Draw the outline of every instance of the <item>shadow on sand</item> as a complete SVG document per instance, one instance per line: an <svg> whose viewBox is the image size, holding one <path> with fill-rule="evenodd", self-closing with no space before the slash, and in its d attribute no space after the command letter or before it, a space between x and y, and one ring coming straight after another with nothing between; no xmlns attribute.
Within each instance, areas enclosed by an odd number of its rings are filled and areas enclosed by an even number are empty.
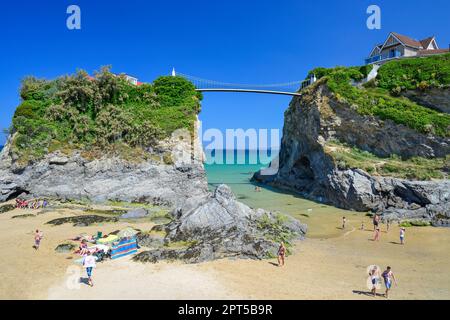
<svg viewBox="0 0 450 320"><path fill-rule="evenodd" d="M89 279L86 277L80 277L79 282L81 283L89 286Z"/></svg>
<svg viewBox="0 0 450 320"><path fill-rule="evenodd" d="M368 296L370 297L374 297L373 293L369 291L364 291L356 290L351 291L355 294ZM376 296L377 297L385 297L384 294L377 293Z"/></svg>

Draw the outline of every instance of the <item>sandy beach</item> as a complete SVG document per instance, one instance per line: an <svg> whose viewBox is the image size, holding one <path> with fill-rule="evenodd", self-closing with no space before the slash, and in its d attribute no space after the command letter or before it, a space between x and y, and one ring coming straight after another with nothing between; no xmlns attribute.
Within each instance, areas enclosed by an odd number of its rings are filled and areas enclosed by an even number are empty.
<svg viewBox="0 0 450 320"><path fill-rule="evenodd" d="M398 281L398 287L393 287L391 299L450 299L450 257L449 253L450 229L427 227L412 227L407 229L407 243L403 246L398 243L398 225L391 226L390 232L383 232L380 242L373 242L370 219L362 214L349 215L346 230L340 230L338 216L330 216L327 224L321 225L322 235L325 227L334 236L326 237L317 236L298 242L283 268L277 267L275 260L256 260L226 259L198 264L168 263L147 264L137 263L125 258L99 263L94 273L95 286L91 288L77 279L85 276L84 270L73 262L78 256L71 254L55 253L55 247L69 238L83 232L94 234L98 229L106 233L129 226L148 231L154 224L143 221L108 223L86 227L75 227L70 224L51 226L44 223L55 218L81 214L79 210L60 209L25 218L11 218L16 215L38 213L33 211L17 209L0 215L1 270L0 299L385 299L381 297L374 298L368 295L366 268L374 263L382 268L391 265ZM44 230L44 238L38 251L33 249L33 233L36 228ZM366 230L359 230L362 218L365 222ZM309 228L314 230L314 220Z"/></svg>

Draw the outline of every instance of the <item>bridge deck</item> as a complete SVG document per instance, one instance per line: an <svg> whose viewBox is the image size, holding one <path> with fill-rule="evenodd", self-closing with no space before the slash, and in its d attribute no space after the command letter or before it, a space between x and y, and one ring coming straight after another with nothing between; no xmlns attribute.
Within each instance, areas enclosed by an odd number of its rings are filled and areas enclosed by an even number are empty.
<svg viewBox="0 0 450 320"><path fill-rule="evenodd" d="M301 96L301 93L295 92L288 92L280 91L266 90L246 89L240 89L224 88L220 88L206 89L197 88L196 91L203 92L239 92L256 93L273 94L282 95L297 96Z"/></svg>

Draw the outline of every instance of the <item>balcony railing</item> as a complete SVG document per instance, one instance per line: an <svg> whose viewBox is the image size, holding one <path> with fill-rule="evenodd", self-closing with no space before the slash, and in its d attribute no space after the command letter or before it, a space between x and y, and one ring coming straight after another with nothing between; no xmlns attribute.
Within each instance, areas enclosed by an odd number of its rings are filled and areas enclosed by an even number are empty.
<svg viewBox="0 0 450 320"><path fill-rule="evenodd" d="M401 57L402 55L402 54L399 50L395 50L384 54L378 55L365 59L365 63L368 64L374 63L380 61L396 58Z"/></svg>

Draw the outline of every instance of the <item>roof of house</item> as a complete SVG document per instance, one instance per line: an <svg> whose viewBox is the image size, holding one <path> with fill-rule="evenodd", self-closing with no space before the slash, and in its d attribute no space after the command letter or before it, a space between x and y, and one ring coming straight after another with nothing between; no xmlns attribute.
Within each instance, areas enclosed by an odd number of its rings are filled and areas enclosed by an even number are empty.
<svg viewBox="0 0 450 320"><path fill-rule="evenodd" d="M420 39L420 43L421 43L423 48L426 49L427 49L430 44L434 39L434 36L421 40Z"/></svg>
<svg viewBox="0 0 450 320"><path fill-rule="evenodd" d="M428 40L429 38L419 41L416 40L404 35L399 34L395 32L390 33L395 36L397 38L404 44L411 47L418 48L422 48L423 46L422 41ZM434 37L431 37L430 41L431 43L431 39ZM426 48L425 46L424 48Z"/></svg>
<svg viewBox="0 0 450 320"><path fill-rule="evenodd" d="M392 36L393 35L405 45L408 46L420 49L422 49L426 50L430 44L434 39L435 42L435 36L431 36L427 38L420 40L416 40L408 36L402 35L395 32L391 32Z"/></svg>

